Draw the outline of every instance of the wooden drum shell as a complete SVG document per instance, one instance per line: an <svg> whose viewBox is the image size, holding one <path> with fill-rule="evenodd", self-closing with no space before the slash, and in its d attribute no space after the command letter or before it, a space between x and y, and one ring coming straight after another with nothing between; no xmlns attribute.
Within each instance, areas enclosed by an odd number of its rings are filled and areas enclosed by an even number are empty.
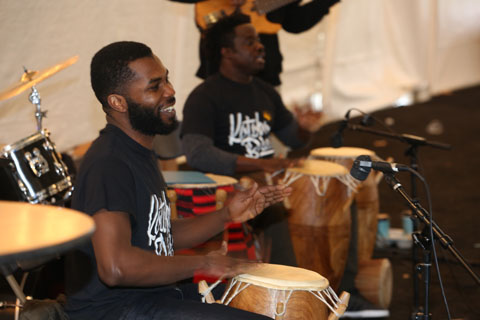
<svg viewBox="0 0 480 320"><path fill-rule="evenodd" d="M372 173L358 186L355 198L357 209L358 231L357 247L358 245L358 259L361 260L371 259L375 246L377 227L377 216L379 212L379 196L376 175ZM346 147L341 148L320 148L312 150L310 156L314 159L318 159L335 162L345 167L350 170L356 157L360 155L368 155L375 158L374 152L367 149Z"/></svg>
<svg viewBox="0 0 480 320"><path fill-rule="evenodd" d="M321 319L327 319L328 311L327 306L323 303L310 292L300 290L292 292L291 296L286 306L279 306L276 298L277 294L289 294L285 292L280 293L281 290L268 288L252 285L238 294L229 304L229 306L240 309L264 315L275 319L275 311L279 309L286 308L285 314L282 319L296 320ZM242 284L238 283L233 286L232 291Z"/></svg>
<svg viewBox="0 0 480 320"><path fill-rule="evenodd" d="M347 261L351 226L350 206L353 199L353 195L344 183L333 177L329 177L328 188L323 196L318 195L309 176L305 175L291 184L294 191L289 198L290 205L288 222L292 241L297 261L299 267L315 271L327 279L334 290L338 289L344 270Z"/></svg>

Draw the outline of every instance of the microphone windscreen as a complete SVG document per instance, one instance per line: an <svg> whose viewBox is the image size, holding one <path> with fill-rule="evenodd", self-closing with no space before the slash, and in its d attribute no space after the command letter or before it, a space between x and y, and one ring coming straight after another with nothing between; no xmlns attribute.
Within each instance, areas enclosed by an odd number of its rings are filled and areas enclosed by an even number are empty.
<svg viewBox="0 0 480 320"><path fill-rule="evenodd" d="M371 167L361 166L360 163L362 161L371 161L370 157L366 155L360 155L362 156L358 156L354 162L350 171L350 175L354 178L358 180L362 181L366 180L371 170Z"/></svg>

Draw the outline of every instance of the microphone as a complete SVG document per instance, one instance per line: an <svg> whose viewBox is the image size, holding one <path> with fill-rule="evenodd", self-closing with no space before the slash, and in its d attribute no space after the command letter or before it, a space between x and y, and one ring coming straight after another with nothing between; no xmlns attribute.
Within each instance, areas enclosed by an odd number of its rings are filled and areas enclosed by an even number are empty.
<svg viewBox="0 0 480 320"><path fill-rule="evenodd" d="M344 119L340 123L339 127L336 132L332 135L330 141L330 145L334 148L338 148L343 146L343 131L347 128L349 119L349 116L350 112L354 109L349 109L346 113Z"/></svg>
<svg viewBox="0 0 480 320"><path fill-rule="evenodd" d="M351 176L358 180L363 181L367 178L371 170L372 169L386 173L396 173L402 171L410 171L410 167L406 165L394 163L385 162L381 161L372 161L369 155L362 155L358 156L354 162L350 172Z"/></svg>

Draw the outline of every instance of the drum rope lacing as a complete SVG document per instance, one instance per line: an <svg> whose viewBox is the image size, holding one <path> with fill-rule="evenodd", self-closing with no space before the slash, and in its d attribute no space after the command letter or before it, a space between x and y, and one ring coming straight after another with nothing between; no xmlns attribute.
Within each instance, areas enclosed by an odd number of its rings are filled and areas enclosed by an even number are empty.
<svg viewBox="0 0 480 320"><path fill-rule="evenodd" d="M330 286L325 289L320 291L306 290L316 297L318 299L324 303L336 316L341 316L335 311L339 308L338 304L342 302ZM238 283L237 279L233 278L230 283L222 297L220 302L225 305L229 305L232 300L239 294L244 290L250 286L250 283L241 283L240 282L238 286L234 286ZM219 279L205 290L206 291L201 292L202 298L202 302L206 303L205 302L206 297L223 279ZM275 315L280 316L284 315L287 309L286 307L292 294L294 290L289 290L288 294L283 304L283 311L279 314L275 309ZM230 291L235 287L234 291L230 297L225 301L228 296Z"/></svg>
<svg viewBox="0 0 480 320"><path fill-rule="evenodd" d="M221 303L227 305L231 302L231 300L250 285L249 283L245 283L243 287L242 287L240 283L235 289L235 291L231 297L230 297L226 303L225 304L225 299L228 295L230 291L235 285L238 281L237 279L232 279L232 280L229 286L223 296L221 300Z"/></svg>
<svg viewBox="0 0 480 320"><path fill-rule="evenodd" d="M348 190L348 195L349 197L353 191L354 193L360 183L349 175L334 175L325 177L312 175L308 174L311 181L315 188L317 195L321 197L325 195L329 183L331 178L335 178L347 186ZM283 179L283 183L288 186L294 182L299 179L304 175L303 173L291 172L287 171ZM320 181L322 183L320 186Z"/></svg>
<svg viewBox="0 0 480 320"><path fill-rule="evenodd" d="M329 309L337 316L339 316L339 315L336 311L339 307L338 303L342 302L341 301L331 287L329 287L325 290L317 291L316 292L308 290L311 293L325 304L326 304ZM333 305L333 306L322 296L322 292L324 294Z"/></svg>

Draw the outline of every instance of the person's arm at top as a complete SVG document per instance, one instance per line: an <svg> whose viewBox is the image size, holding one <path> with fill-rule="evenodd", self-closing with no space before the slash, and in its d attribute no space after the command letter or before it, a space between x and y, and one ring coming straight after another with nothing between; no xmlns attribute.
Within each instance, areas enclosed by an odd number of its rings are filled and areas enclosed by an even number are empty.
<svg viewBox="0 0 480 320"><path fill-rule="evenodd" d="M228 152L215 147L213 142L210 138L200 134L186 134L182 139L182 147L187 159L188 164L192 167L200 171L231 176L235 174L259 171L272 172L292 166L297 162L291 159L270 158L264 159L254 159Z"/></svg>
<svg viewBox="0 0 480 320"><path fill-rule="evenodd" d="M300 33L308 30L321 21L323 17L329 13L329 8L341 0L314 0L306 4L300 5L300 0L275 10L267 14L267 19L272 22L280 23L285 31L292 33Z"/></svg>

